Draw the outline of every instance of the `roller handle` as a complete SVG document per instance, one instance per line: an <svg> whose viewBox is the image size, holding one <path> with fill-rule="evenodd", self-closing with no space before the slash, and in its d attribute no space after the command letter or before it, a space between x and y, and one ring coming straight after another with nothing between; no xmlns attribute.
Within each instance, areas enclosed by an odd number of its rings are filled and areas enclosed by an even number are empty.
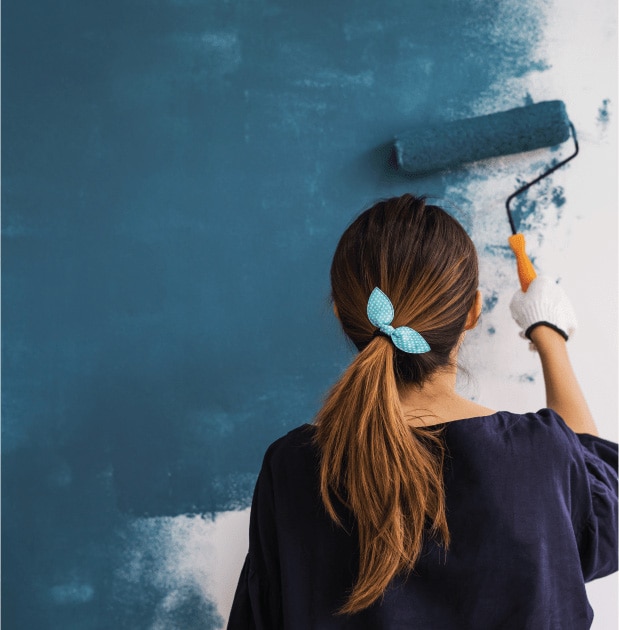
<svg viewBox="0 0 619 630"><path fill-rule="evenodd" d="M523 292L526 292L530 284L537 276L534 268L526 253L525 246L525 240L524 235L520 233L517 233L509 237L509 244L516 257L519 280Z"/></svg>

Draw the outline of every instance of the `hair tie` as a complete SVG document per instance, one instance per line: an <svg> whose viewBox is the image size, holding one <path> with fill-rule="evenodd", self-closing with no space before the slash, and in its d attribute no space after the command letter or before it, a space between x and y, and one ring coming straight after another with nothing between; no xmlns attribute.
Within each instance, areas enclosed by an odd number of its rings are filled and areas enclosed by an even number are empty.
<svg viewBox="0 0 619 630"><path fill-rule="evenodd" d="M394 308L389 298L377 286L373 290L369 298L367 308L367 315L370 322L379 329L373 335L383 334L389 337L397 348L407 353L416 354L420 354L425 353L431 350L429 345L420 333L409 327L403 326L395 328L390 325L394 318Z"/></svg>

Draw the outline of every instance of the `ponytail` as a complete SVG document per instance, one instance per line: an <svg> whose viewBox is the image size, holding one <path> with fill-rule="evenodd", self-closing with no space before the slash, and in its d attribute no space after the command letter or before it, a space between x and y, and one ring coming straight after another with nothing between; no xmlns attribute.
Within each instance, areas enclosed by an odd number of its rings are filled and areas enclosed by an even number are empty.
<svg viewBox="0 0 619 630"><path fill-rule="evenodd" d="M329 393L316 419L317 431L316 438L321 452L320 473L320 492L327 512L336 523L342 525L333 503L334 496L352 512L357 522L360 554L358 576L347 600L339 612L343 614L352 614L369 606L381 596L391 579L399 572L412 569L422 549L425 526L430 523L430 533L435 536L447 547L449 542L442 475L444 449L438 432L409 426L401 410L394 370L394 347L389 339L378 335L356 357Z"/></svg>
<svg viewBox="0 0 619 630"><path fill-rule="evenodd" d="M442 474L444 451L440 428L414 427L405 419L398 394L424 385L439 370L453 368L453 351L460 339L478 286L478 264L474 245L460 224L438 206L426 204L423 198L405 195L379 202L361 214L345 231L337 246L331 267L332 298L343 330L360 352L329 393L316 418L316 439L320 452L320 491L326 511L337 524L342 524L336 509L336 498L353 514L358 529L360 558L358 576L339 613L351 614L360 611L378 600L395 574L412 570L421 552L425 535L431 535L447 549L449 541ZM388 336L376 335L376 324L369 319L368 304L375 287L385 292L394 310L393 327L408 326L421 335L431 350L420 354L396 348Z"/></svg>

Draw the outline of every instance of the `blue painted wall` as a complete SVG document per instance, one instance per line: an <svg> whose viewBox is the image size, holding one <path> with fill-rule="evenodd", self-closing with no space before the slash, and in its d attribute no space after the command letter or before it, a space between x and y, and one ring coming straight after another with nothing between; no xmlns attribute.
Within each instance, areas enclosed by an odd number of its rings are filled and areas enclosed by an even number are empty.
<svg viewBox="0 0 619 630"><path fill-rule="evenodd" d="M210 513L247 506L264 449L277 436L312 417L326 388L350 357L329 312L328 267L337 238L353 217L375 199L411 190L442 196L447 180L440 176L410 182L389 165L389 147L394 134L412 124L470 115L483 94L502 80L544 68L531 53L542 28L534 5L493 0L396 0L347 2L150 0L5 0L2 24L2 255L3 478L2 619L7 629L151 628L154 594L149 587L121 593L115 576L122 567L127 525L144 516ZM178 612L178 628L218 627L221 621L211 604L197 598ZM513 95L513 106L525 104L525 93ZM451 185L467 173L452 173Z"/></svg>

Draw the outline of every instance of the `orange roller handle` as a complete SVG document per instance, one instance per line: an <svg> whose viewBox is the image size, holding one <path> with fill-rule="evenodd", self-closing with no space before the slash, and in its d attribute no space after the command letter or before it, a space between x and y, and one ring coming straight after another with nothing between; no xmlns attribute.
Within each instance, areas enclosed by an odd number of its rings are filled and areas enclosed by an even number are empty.
<svg viewBox="0 0 619 630"><path fill-rule="evenodd" d="M509 237L509 244L516 257L519 280L523 292L526 292L530 284L537 276L534 268L530 260L527 255L525 248L525 240L524 235L520 233L517 233Z"/></svg>

